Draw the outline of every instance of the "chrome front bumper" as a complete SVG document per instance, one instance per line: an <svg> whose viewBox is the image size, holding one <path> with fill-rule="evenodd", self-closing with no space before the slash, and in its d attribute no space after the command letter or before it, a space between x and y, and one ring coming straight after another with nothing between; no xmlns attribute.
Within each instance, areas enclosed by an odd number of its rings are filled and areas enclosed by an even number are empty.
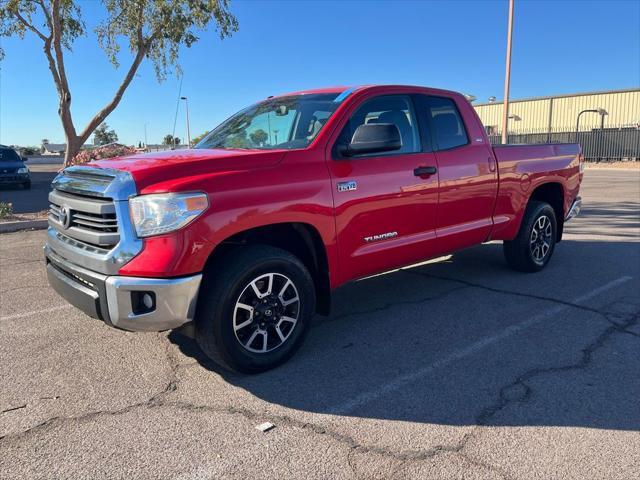
<svg viewBox="0 0 640 480"><path fill-rule="evenodd" d="M194 319L198 292L202 277L201 274L172 279L164 279L107 275L92 271L71 263L58 255L47 245L45 251L49 283L60 295L72 304L94 318L98 318L115 327L132 331L160 331L176 328ZM154 300L152 307L140 310L136 296L149 293Z"/></svg>
<svg viewBox="0 0 640 480"><path fill-rule="evenodd" d="M565 218L565 222L575 217L579 214L581 210L582 202L581 197L577 197L573 202L568 213L567 214Z"/></svg>

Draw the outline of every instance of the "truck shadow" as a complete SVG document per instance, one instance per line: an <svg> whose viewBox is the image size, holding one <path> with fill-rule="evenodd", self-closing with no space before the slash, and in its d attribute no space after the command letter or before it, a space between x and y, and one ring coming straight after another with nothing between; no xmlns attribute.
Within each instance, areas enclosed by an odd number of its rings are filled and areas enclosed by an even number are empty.
<svg viewBox="0 0 640 480"><path fill-rule="evenodd" d="M477 424L571 426L640 431L640 379L637 374L637 363L628 360L640 358L640 343L635 335L617 332L609 320L628 321L640 315L640 299L630 294L640 272L640 242L579 241L568 239L559 244L553 261L544 272L529 275L511 271L502 260L502 245L494 243L476 247L432 263L415 266L346 285L335 293L332 316L317 318L305 345L288 363L264 374L249 376L228 372L209 361L191 339L175 331L169 337L184 354L197 360L203 367L220 374L226 381L269 403L307 412L463 426ZM572 306L567 304L625 275L636 277ZM579 305L595 306L614 316L579 309ZM630 219L615 235L636 227ZM584 228L577 222L566 229L569 234ZM598 221L606 221L610 216L602 212ZM521 323L531 322L529 327L516 330ZM620 216L617 207L611 215Z"/></svg>

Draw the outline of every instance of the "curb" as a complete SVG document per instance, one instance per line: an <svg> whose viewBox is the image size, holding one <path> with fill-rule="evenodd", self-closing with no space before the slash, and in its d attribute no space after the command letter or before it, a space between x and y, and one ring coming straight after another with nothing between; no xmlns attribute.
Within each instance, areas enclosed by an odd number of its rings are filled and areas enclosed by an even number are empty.
<svg viewBox="0 0 640 480"><path fill-rule="evenodd" d="M2 223L0 223L0 234L16 232L24 230L40 230L48 228L48 220L28 220L26 221L17 221Z"/></svg>

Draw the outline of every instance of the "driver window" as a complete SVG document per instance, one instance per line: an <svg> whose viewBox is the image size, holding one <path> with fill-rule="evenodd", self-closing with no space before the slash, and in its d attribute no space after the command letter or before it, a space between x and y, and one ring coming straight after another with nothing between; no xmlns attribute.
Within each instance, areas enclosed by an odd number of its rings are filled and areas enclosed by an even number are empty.
<svg viewBox="0 0 640 480"><path fill-rule="evenodd" d="M291 140L291 135L297 115L297 111L292 108L288 108L281 111L267 111L257 115L252 119L251 123L239 136L237 143L229 146L241 148L251 148L252 146L265 147L276 147L281 144Z"/></svg>
<svg viewBox="0 0 640 480"><path fill-rule="evenodd" d="M394 155L419 152L421 149L419 135L411 102L409 97L402 95L389 95L375 98L367 101L355 111L343 129L338 138L337 144L349 144L355 131L360 125L374 123L394 123L399 130L402 141L402 146L400 150L376 154L377 155Z"/></svg>

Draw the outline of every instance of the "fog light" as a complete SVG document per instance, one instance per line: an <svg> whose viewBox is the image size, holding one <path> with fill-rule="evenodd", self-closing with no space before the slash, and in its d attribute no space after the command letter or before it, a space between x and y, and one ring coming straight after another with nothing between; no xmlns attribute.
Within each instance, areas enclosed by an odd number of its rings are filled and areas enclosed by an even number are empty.
<svg viewBox="0 0 640 480"><path fill-rule="evenodd" d="M150 291L132 291L131 294L131 298L132 310L134 315L139 315L151 312L151 311L155 310L156 302L155 293Z"/></svg>
<svg viewBox="0 0 640 480"><path fill-rule="evenodd" d="M146 293L145 293L142 298L143 303L145 307L149 309L153 307L153 299L150 294Z"/></svg>

